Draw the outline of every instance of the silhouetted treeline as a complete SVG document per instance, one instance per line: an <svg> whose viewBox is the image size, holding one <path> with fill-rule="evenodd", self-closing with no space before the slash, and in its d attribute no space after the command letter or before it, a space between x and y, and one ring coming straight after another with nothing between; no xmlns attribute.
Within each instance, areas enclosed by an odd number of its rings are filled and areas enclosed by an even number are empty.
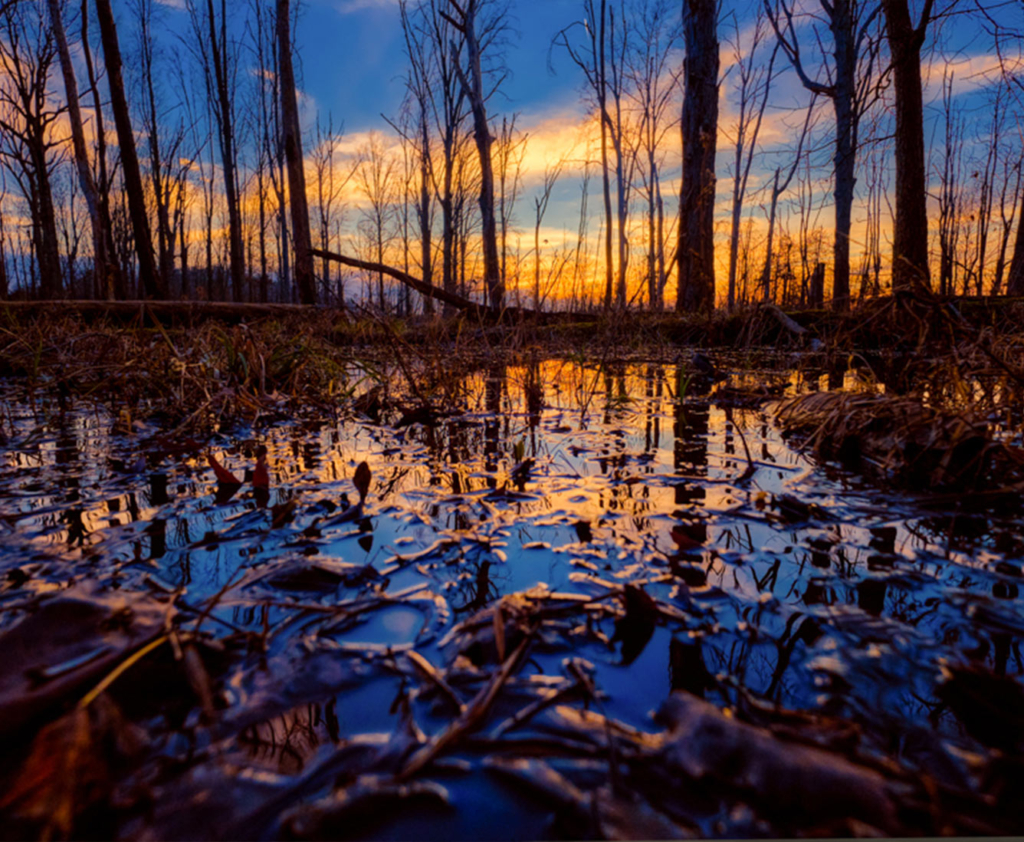
<svg viewBox="0 0 1024 842"><path fill-rule="evenodd" d="M688 313L758 301L845 308L855 299L924 286L944 294L1024 294L1022 45L1024 6L984 0L764 0L756 4L702 0L580 0L574 18L550 35L549 64L578 83L585 107L559 121L523 118L503 95L526 7L500 0L400 0L393 13L403 35L405 100L378 128L345 138L339 115L301 111L300 9L285 0L185 0L181 10L150 0L17 0L0 6L0 297L273 301L367 306L396 313L449 311L463 301L541 309L675 308ZM338 15L337 43L357 51ZM422 293L443 290L443 303Z"/></svg>

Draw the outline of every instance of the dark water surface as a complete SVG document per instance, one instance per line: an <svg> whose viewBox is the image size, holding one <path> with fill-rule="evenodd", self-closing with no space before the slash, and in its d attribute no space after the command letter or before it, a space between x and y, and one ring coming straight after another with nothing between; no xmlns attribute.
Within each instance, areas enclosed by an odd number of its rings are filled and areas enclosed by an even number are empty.
<svg viewBox="0 0 1024 842"><path fill-rule="evenodd" d="M12 396L4 407L8 440L0 472L0 630L14 628L46 594L141 593L153 604L178 607L174 624L199 632L215 710L206 714L168 647L125 672L111 688L125 715L145 731L148 747L126 779L151 795L127 803L106 830L133 838L246 838L294 833L400 838L514 839L593 834L593 827L567 825L566 806L494 769L489 757L541 755L585 792L602 787L612 773L603 729L586 752L567 730L572 710L592 710L627 732L662 733L652 715L676 689L702 696L720 708L802 710L859 728L859 751L913 774L922 769L956 790L975 791L996 740L942 693L953 669L1021 682L1021 539L1018 525L983 515L927 510L916 499L813 462L781 438L768 406L732 408L736 393L693 381L661 362L604 366L549 359L533 369L491 366L461 383L462 404L447 417L395 427L355 418L335 424L283 423L213 439L212 450L241 479L252 469L258 443L269 448L270 490L219 488L201 450L182 437L155 438L162 430L85 408L39 410ZM460 701L469 704L541 611L527 654L485 717L413 780L443 787L448 804L427 792L373 802L336 826L295 824L302 807L363 776L394 772L388 751L406 752L445 731L458 711L408 652L414 651L441 672ZM775 822L749 797L731 791L677 811L676 822L693 834L739 836L783 833L794 826ZM732 377L728 387L770 383L786 393L856 383L780 370ZM598 696L570 692L520 724L507 721L526 706L579 684L582 674ZM629 609L625 585L637 585L659 606L655 619ZM351 477L364 459L374 474L368 501L359 509ZM507 747L534 737L532 750Z"/></svg>

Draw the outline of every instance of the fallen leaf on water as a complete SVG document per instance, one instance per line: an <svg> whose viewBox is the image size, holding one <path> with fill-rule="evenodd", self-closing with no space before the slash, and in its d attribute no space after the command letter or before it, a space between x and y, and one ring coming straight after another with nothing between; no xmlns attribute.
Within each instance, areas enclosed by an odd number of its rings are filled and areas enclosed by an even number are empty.
<svg viewBox="0 0 1024 842"><path fill-rule="evenodd" d="M241 485L241 481L231 472L224 467L217 459L212 452L208 452L206 457L208 464L213 470L218 483L229 486L237 486Z"/></svg>
<svg viewBox="0 0 1024 842"><path fill-rule="evenodd" d="M615 622L615 632L611 641L622 641L622 665L629 665L641 654L654 632L658 610L654 600L640 588L634 585L626 585L622 594L626 615Z"/></svg>
<svg viewBox="0 0 1024 842"><path fill-rule="evenodd" d="M740 722L691 694L676 691L660 708L656 719L667 726L659 759L667 769L697 780L708 779L755 795L760 805L779 819L802 826L818 821L854 817L888 833L893 833L901 827L897 819L895 795L896 786L872 769L855 764L838 754L778 739L767 730Z"/></svg>
<svg viewBox="0 0 1024 842"><path fill-rule="evenodd" d="M266 447L261 445L256 451L257 459L252 478L252 484L254 488L265 489L269 489L269 473L266 460L267 456L267 451Z"/></svg>
<svg viewBox="0 0 1024 842"><path fill-rule="evenodd" d="M145 732L123 718L117 706L104 694L87 708L78 708L44 727L33 740L29 754L8 790L0 799L0 810L11 810L12 815L40 829L40 838L72 838L76 818L89 808L106 802L114 789L114 769L137 755L146 742Z"/></svg>
<svg viewBox="0 0 1024 842"><path fill-rule="evenodd" d="M365 461L360 463L355 472L353 479L353 483L359 494L361 502L365 500L369 489L372 478L372 473L368 464Z"/></svg>
<svg viewBox="0 0 1024 842"><path fill-rule="evenodd" d="M543 760L522 758L510 759L494 756L483 761L486 768L505 777L522 782L530 788L573 812L576 822L580 822L584 825L575 829L581 838L593 838L596 829L602 838L612 840L651 839L680 839L693 838L693 834L673 822L637 794L605 785L593 792L584 792Z"/></svg>

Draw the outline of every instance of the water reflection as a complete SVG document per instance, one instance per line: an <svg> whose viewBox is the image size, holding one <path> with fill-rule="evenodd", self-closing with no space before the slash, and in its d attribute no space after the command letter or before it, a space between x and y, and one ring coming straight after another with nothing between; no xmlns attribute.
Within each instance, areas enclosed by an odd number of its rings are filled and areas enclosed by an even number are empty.
<svg viewBox="0 0 1024 842"><path fill-rule="evenodd" d="M532 358L521 366L498 361L480 370L452 374L446 416L396 428L366 420L333 425L280 424L212 443L229 471L251 478L259 444L269 449L270 488L218 486L199 450L162 451L141 434L115 434L113 419L81 409L47 423L22 404L10 406L15 431L0 474L0 574L31 566L34 576L54 587L83 576L142 589L147 575L199 603L244 577L285 566L324 565L316 589L300 595L323 606L374 587L388 593L421 586L438 603L438 625L462 620L504 598L543 584L554 591L604 600L608 585L634 584L680 612L674 620L615 625L631 607L621 604L582 630L566 618L565 633L578 649L568 652L553 642L537 664L553 673L568 654L587 658L606 681L610 711L639 728L671 688L726 702L744 692L792 708L876 712L909 722L934 722L950 740L962 737L953 714L930 714L945 664L971 662L1018 681L1021 675L1020 561L1024 548L1018 525L986 513L926 512L908 499L895 500L856 478L814 466L780 438L763 406L737 400L737 392L767 383L786 391L856 386L864 372L839 365L815 372L739 373L720 385L693 378L683 365ZM338 740L335 702L325 701L249 732L250 746L275 768L295 770L321 740ZM266 636L283 623L278 594L261 590L244 603L216 609L212 621ZM379 634L379 643L429 648L442 629L409 630L383 614L376 626L361 616L331 635L341 645ZM364 459L373 469L374 485L364 510L353 504L352 471ZM785 494L820 507L829 517L784 517L775 502ZM884 388L900 387L896 372Z"/></svg>

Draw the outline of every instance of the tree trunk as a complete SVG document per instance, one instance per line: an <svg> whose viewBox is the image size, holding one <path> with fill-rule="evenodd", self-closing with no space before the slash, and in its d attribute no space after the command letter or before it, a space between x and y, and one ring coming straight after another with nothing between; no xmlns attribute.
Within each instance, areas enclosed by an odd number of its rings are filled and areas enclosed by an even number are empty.
<svg viewBox="0 0 1024 842"><path fill-rule="evenodd" d="M835 230L833 279L833 307L844 311L849 306L850 284L850 241L855 184L856 142L856 112L855 108L857 56L856 52L852 0L835 0L831 25L835 46L835 80L833 101L836 121L835 180L834 196L835 204Z"/></svg>
<svg viewBox="0 0 1024 842"><path fill-rule="evenodd" d="M60 0L48 0L49 9L63 75L77 171L90 218L93 248L93 272L99 288L109 295L113 289L107 282L108 275L107 238L104 233L99 207L99 198L90 165L79 103L78 87L62 19Z"/></svg>
<svg viewBox="0 0 1024 842"><path fill-rule="evenodd" d="M229 260L232 284L232 297L237 302L242 301L244 278L244 255L241 220L237 184L230 82L228 78L228 47L226 41L226 15L225 0L221 1L221 32L218 38L213 0L207 0L207 10L209 21L210 48L217 92L217 110L226 203L228 207L229 235Z"/></svg>
<svg viewBox="0 0 1024 842"><path fill-rule="evenodd" d="M490 308L501 309L504 299L504 284L501 274L497 243L497 235L494 205L494 179L491 149L493 140L489 128L484 97L480 47L476 31L476 18L478 10L478 0L467 0L463 21L463 28L468 54L470 78L465 80L460 69L460 78L469 98L474 122L474 136L480 163L480 185L479 204L481 212L481 228L484 263L484 279Z"/></svg>
<svg viewBox="0 0 1024 842"><path fill-rule="evenodd" d="M715 290L714 249L714 211L716 187L715 158L717 136L719 48L717 37L717 3L713 0L684 0L683 21L686 55L684 61L685 93L682 116L683 150L683 181L678 253L679 271L677 311L709 312L714 308Z"/></svg>
<svg viewBox="0 0 1024 842"><path fill-rule="evenodd" d="M1007 294L1011 296L1019 296L1024 295L1024 212L1021 212L1018 224L1007 280Z"/></svg>
<svg viewBox="0 0 1024 842"><path fill-rule="evenodd" d="M929 285L928 248L928 230L920 55L928 20L926 11L918 28L912 24L907 0L883 0L887 33L893 63L896 115L895 144L895 205L892 280L893 291Z"/></svg>
<svg viewBox="0 0 1024 842"><path fill-rule="evenodd" d="M107 166L106 138L100 91L96 78L92 54L89 42L89 23L88 0L82 0L80 13L81 19L81 43L90 88L92 92L93 110L95 122L96 152L99 181L97 187L101 225L105 239L105 252L107 259L107 275L99 281L105 284L101 293L108 298L126 298L128 294L123 275L115 256L113 230L109 200L110 181Z"/></svg>
<svg viewBox="0 0 1024 842"><path fill-rule="evenodd" d="M762 301L768 304L771 300L771 265L774 240L774 232L778 201L780 193L779 184L780 170L776 169L774 174L769 213L765 261L761 277L762 293Z"/></svg>
<svg viewBox="0 0 1024 842"><path fill-rule="evenodd" d="M166 297L166 289L157 273L141 175L122 77L122 62L114 18L109 0L96 0L97 17L99 21L109 88L120 150L125 187L139 267L139 275L145 294L155 298Z"/></svg>
<svg viewBox="0 0 1024 842"><path fill-rule="evenodd" d="M316 295L302 147L291 49L289 0L277 0L277 30L282 116L282 128L287 162L293 237L295 252L295 275L301 303L311 305L316 304Z"/></svg>
<svg viewBox="0 0 1024 842"><path fill-rule="evenodd" d="M613 257L612 234L613 221L607 144L608 140L607 85L605 48L606 42L605 30L607 13L607 0L601 0L600 10L599 37L594 50L598 52L598 100L601 124L601 154L603 189L606 228L605 251L605 265L606 283L604 305L606 310L611 308L613 289Z"/></svg>
<svg viewBox="0 0 1024 842"><path fill-rule="evenodd" d="M433 278L429 182L430 170L430 148L426 110L421 103L421 140L422 146L420 150L420 189L418 211L420 228L422 277L425 284L432 284ZM433 314L433 299L429 296L423 296L424 314Z"/></svg>

